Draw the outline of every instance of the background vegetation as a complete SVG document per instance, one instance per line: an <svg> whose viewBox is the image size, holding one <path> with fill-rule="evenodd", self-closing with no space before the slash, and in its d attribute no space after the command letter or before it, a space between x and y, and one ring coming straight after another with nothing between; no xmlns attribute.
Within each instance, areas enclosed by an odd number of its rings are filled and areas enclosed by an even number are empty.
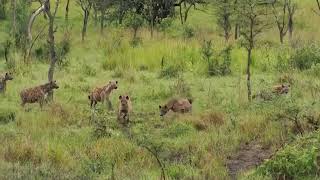
<svg viewBox="0 0 320 180"><path fill-rule="evenodd" d="M253 0L238 0L239 6L234 6L234 1L223 0L207 1L168 1L160 8L156 4L164 1L143 1L75 1L61 0L54 16L55 1L50 2L51 18L46 7L33 23L31 40L28 33L28 25L31 15L42 5L37 1L33 2L0 0L0 73L13 72L14 80L8 82L7 91L0 95L0 147L0 179L195 179L319 179L319 168L320 82L319 11L316 0L295 1L288 0L278 1L274 4L260 4ZM119 80L119 88L111 96L112 105L117 109L119 95L126 93L132 98L133 110L130 127L124 128L116 122L116 111L108 111L106 105L99 104L96 110L90 109L87 95L95 86L102 86L112 79ZM61 87L54 92L53 100L41 110L37 104L20 107L20 90L42 84L50 80L49 67L56 67L52 77ZM192 114L180 115L171 113L163 119L159 117L158 106L172 97L188 97L194 100ZM235 165L233 161L255 163L255 159L247 158L243 161L241 154L250 154L253 147L260 147L259 151L271 158L258 166L229 168ZM282 96L270 94L273 86L282 83L291 85L290 94ZM253 24L257 37L247 38L251 21L244 17L258 17ZM247 80L248 56L249 49L251 74L250 87ZM267 100L250 97L256 94L271 95ZM282 27L284 36L282 44L278 34ZM258 8L253 11L247 9L251 2ZM143 4L143 10L139 10L139 4ZM290 19L294 21L290 31ZM249 96L248 88L253 92ZM290 16L290 9L295 12ZM67 3L69 11L66 16Z"/></svg>

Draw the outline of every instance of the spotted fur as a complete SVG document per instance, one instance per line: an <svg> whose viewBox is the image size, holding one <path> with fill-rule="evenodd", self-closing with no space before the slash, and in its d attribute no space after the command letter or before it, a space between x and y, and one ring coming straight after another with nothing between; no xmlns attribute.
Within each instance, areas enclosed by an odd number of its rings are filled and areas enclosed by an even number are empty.
<svg viewBox="0 0 320 180"><path fill-rule="evenodd" d="M192 101L191 99L181 98L174 98L169 101L163 106L159 105L160 115L161 116L163 116L167 114L170 110L174 112L180 113L184 113L191 112L192 110Z"/></svg>
<svg viewBox="0 0 320 180"><path fill-rule="evenodd" d="M125 125L129 123L129 116L132 110L132 106L130 98L128 95L122 95L124 96L119 96L119 100L118 117L117 115L118 119L118 120L120 123Z"/></svg>
<svg viewBox="0 0 320 180"><path fill-rule="evenodd" d="M109 108L110 109L112 109L112 105L109 99L109 97L113 90L117 89L118 87L118 81L109 81L109 82L106 86L102 87L98 87L96 88L89 94L88 99L89 99L91 103L90 104L91 108L97 106L95 105L99 102L101 102L103 105L104 101L107 101Z"/></svg>
<svg viewBox="0 0 320 180"><path fill-rule="evenodd" d="M290 89L290 85L286 85L282 84L281 85L277 85L273 87L273 93L280 95L283 94L287 94L288 93Z"/></svg>
<svg viewBox="0 0 320 180"><path fill-rule="evenodd" d="M43 104L46 99L48 93L54 89L58 89L59 87L56 83L56 81L53 81L48 83L32 88L26 89L22 91L21 91L20 95L22 103L20 104L23 106L27 103L31 103L29 104L35 103L39 103L39 104L42 109Z"/></svg>

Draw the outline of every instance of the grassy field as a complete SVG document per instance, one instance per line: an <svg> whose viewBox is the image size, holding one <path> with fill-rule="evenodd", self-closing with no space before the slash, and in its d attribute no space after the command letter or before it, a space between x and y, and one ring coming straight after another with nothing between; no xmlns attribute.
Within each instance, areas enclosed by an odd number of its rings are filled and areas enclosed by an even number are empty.
<svg viewBox="0 0 320 180"><path fill-rule="evenodd" d="M319 155L319 132L310 126L305 116L311 116L320 122L320 87L319 68L302 71L291 69L281 69L296 51L287 40L284 45L280 45L276 29L270 29L260 37L262 42L268 41L270 45L262 44L254 51L253 76L253 90L255 94L261 91L270 90L273 86L283 82L292 84L288 95L274 97L269 101L257 99L250 103L247 99L246 78L245 74L246 52L237 42L232 42L231 63L232 75L208 77L206 63L202 58L201 49L202 41L212 39L216 55L227 46L217 32L212 7L207 7L206 12L192 11L188 22L195 34L189 38L185 37L185 27L181 26L177 20L164 31L157 31L152 39L148 28L143 28L138 32L142 42L136 47L132 47L131 42L132 32L125 28L108 24L102 36L91 20L85 42L81 41L81 24L82 18L80 8L73 3L70 14L70 52L56 70L55 77L60 88L55 91L53 102L40 109L38 104L21 107L19 94L22 89L44 84L47 80L48 60L32 54L32 61L24 64L22 54L18 51L13 51L10 55L13 65L14 80L8 83L7 93L0 95L0 167L0 179L159 179L163 170L167 179L231 179L227 163L242 149L253 144L261 146L261 150L271 152L273 158L259 167L236 171L238 179L274 179L277 172L291 175L295 179L319 179L316 160ZM310 10L313 4L310 0L299 2L294 42L297 47L313 43L318 44L320 32L317 23L320 19ZM98 104L96 111L89 108L88 94L93 88L103 85L113 79L119 81L118 90L114 91L110 98L115 110L109 112L106 105ZM172 97L189 97L193 99L193 113L184 115L170 113L164 118L160 118L158 106L163 104ZM116 117L118 96L127 93L132 99L133 111L129 127L125 128L118 124ZM56 34L58 45L65 37L63 12L63 0L57 17L58 30ZM295 112L304 130L303 136L297 132L296 125L292 118L282 119L280 115L293 116ZM8 36L6 25L9 22L0 20L0 42L3 43ZM310 161L287 164L280 159L303 156ZM0 56L0 73L4 73L9 70L3 56ZM47 41L45 33L33 49L41 49ZM36 29L41 29L45 20L41 17L35 24ZM295 169L305 165L310 166L310 171L301 172ZM304 147L303 142L310 145ZM295 156L289 156L293 151ZM164 65L160 66L163 59Z"/></svg>

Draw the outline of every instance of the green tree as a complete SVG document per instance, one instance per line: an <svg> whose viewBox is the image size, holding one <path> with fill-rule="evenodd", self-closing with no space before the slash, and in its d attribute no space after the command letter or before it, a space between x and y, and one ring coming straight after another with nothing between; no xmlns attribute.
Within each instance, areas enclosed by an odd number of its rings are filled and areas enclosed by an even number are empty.
<svg viewBox="0 0 320 180"><path fill-rule="evenodd" d="M243 47L247 50L247 68L246 72L247 76L247 82L248 100L251 101L252 99L251 75L252 53L258 40L258 35L262 33L270 24L267 22L268 18L267 7L268 3L266 1L265 3L260 0L239 0L238 5L237 12L240 24L240 34L243 39L242 43Z"/></svg>
<svg viewBox="0 0 320 180"><path fill-rule="evenodd" d="M221 35L225 38L226 42L228 41L231 36L232 22L232 15L234 11L234 4L233 0L215 0L214 2L215 10L215 14L217 19L217 23L219 30L223 32Z"/></svg>
<svg viewBox="0 0 320 180"><path fill-rule="evenodd" d="M86 40L85 39L89 17L92 6L92 1L90 0L78 0L77 3L81 8L83 12L83 18L82 35L82 41Z"/></svg>

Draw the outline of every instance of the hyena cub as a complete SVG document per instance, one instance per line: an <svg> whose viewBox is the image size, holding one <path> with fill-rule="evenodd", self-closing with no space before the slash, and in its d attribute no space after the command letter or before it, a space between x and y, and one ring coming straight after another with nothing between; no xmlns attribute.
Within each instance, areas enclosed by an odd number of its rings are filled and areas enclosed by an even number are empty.
<svg viewBox="0 0 320 180"><path fill-rule="evenodd" d="M118 116L118 120L121 124L125 124L125 125L129 123L129 115L132 110L132 106L131 104L130 97L126 95L122 96L119 96L119 101Z"/></svg>
<svg viewBox="0 0 320 180"><path fill-rule="evenodd" d="M7 73L2 77L0 77L0 93L5 93L6 89L7 80L8 81L13 80L13 78L11 74L12 73Z"/></svg>
<svg viewBox="0 0 320 180"><path fill-rule="evenodd" d="M39 104L42 109L43 104L46 99L49 92L55 89L58 89L59 87L56 83L56 81L51 81L51 82L32 88L26 89L22 91L21 90L20 96L22 101L21 105L23 106L27 103L39 103Z"/></svg>
<svg viewBox="0 0 320 180"><path fill-rule="evenodd" d="M191 112L192 110L192 101L191 99L181 98L173 98L167 103L163 106L159 105L160 112L160 116L163 116L167 114L170 110L174 112L183 113Z"/></svg>
<svg viewBox="0 0 320 180"><path fill-rule="evenodd" d="M109 81L109 83L105 86L100 88L96 88L90 93L88 97L91 103L90 103L91 108L96 106L97 102L102 102L102 105L106 99L107 102L110 110L111 108L112 110L112 105L110 99L109 101L109 97L111 93L113 90L118 88L118 81L117 81L111 80L113 81Z"/></svg>

